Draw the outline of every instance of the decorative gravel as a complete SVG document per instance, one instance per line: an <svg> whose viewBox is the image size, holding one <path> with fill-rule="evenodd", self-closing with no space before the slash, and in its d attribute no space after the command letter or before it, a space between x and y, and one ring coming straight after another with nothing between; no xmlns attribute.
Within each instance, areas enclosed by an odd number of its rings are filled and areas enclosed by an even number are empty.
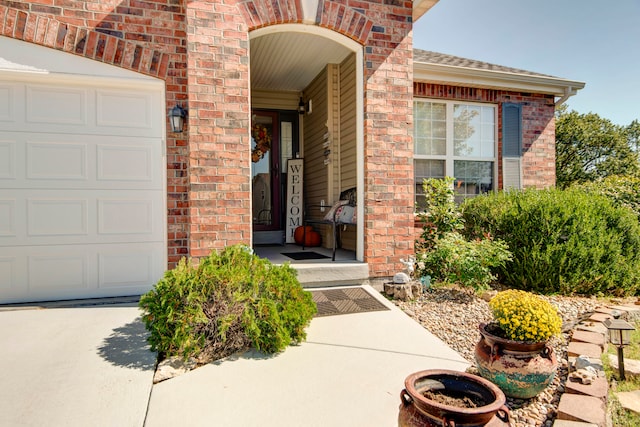
<svg viewBox="0 0 640 427"><path fill-rule="evenodd" d="M491 313L487 302L469 292L452 288L436 288L411 301L392 301L400 308L469 361L472 365L468 372L478 374L474 366L474 348L480 337L478 326L481 322L491 321ZM567 355L566 351L573 325L581 318L594 310L600 303L594 298L552 296L544 297L557 307L563 321L563 336L552 339L551 343L554 347L559 364L558 371L551 385L533 399L517 399L507 398L507 405L511 412L512 427L521 427L540 426L551 427L556 416L557 407L564 388L568 373Z"/></svg>

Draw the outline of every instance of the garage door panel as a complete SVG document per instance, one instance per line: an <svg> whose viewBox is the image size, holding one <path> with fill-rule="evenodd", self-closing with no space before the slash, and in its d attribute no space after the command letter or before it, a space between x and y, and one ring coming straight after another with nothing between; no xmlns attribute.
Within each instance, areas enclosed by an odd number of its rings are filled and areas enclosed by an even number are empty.
<svg viewBox="0 0 640 427"><path fill-rule="evenodd" d="M152 124L153 98L151 93L134 93L128 92L102 91L98 90L96 93L97 109L97 127L120 128L133 128L152 129Z"/></svg>
<svg viewBox="0 0 640 427"><path fill-rule="evenodd" d="M72 125L85 127L89 124L87 118L87 107L89 92L85 89L55 86L33 85L26 85L26 121L31 124L64 125Z"/></svg>
<svg viewBox="0 0 640 427"><path fill-rule="evenodd" d="M0 120L4 129L13 131L48 132L80 134L89 134L161 138L164 134L164 104L161 92L148 87L126 90L96 88L91 86L73 85L66 82L58 82L54 85L45 85L27 82L12 82L0 81Z"/></svg>
<svg viewBox="0 0 640 427"><path fill-rule="evenodd" d="M153 211L153 200L98 200L98 233L103 235L108 234L134 235L141 234L153 234L153 229L154 218Z"/></svg>
<svg viewBox="0 0 640 427"><path fill-rule="evenodd" d="M15 113L17 109L15 104L16 100L15 92L19 89L13 84L4 84L0 83L0 122L16 122Z"/></svg>
<svg viewBox="0 0 640 427"><path fill-rule="evenodd" d="M14 256L0 256L0 295L3 295L13 297L17 296L21 291L17 278L18 278L18 272L24 269L18 266L18 258Z"/></svg>
<svg viewBox="0 0 640 427"><path fill-rule="evenodd" d="M100 288L115 288L137 286L144 286L148 284L157 282L161 277L156 271L162 270L162 253L149 246L140 245L136 247L122 248L117 252L110 248L106 248L98 253L99 273L98 283Z"/></svg>
<svg viewBox="0 0 640 427"><path fill-rule="evenodd" d="M26 145L26 153L27 165L26 178L30 180L78 180L87 181L87 143L82 143L72 144L68 143L48 142L28 142Z"/></svg>
<svg viewBox="0 0 640 427"><path fill-rule="evenodd" d="M0 199L0 237L16 237L18 233L16 227L16 199Z"/></svg>
<svg viewBox="0 0 640 427"><path fill-rule="evenodd" d="M88 273L90 268L89 263L90 259L87 253L74 253L65 255L54 255L28 256L28 288L33 294L50 292L52 290L73 290L89 288Z"/></svg>
<svg viewBox="0 0 640 427"><path fill-rule="evenodd" d="M164 275L164 245L160 243L71 245L65 247L62 255L60 247L34 247L0 248L0 303L8 303L24 301L43 301L55 299L66 299L137 295L147 292Z"/></svg>
<svg viewBox="0 0 640 427"><path fill-rule="evenodd" d="M16 180L16 168L17 160L16 156L17 150L15 141L0 140L0 180Z"/></svg>
<svg viewBox="0 0 640 427"><path fill-rule="evenodd" d="M87 188L98 189L102 188L119 189L158 189L163 187L163 178L162 139L105 136L25 133L0 131L0 188L41 188L76 189Z"/></svg>
<svg viewBox="0 0 640 427"><path fill-rule="evenodd" d="M164 195L162 191L120 190L69 190L64 192L64 199L57 190L0 190L0 247L17 246L52 245L134 242L160 242L164 240Z"/></svg>
<svg viewBox="0 0 640 427"><path fill-rule="evenodd" d="M100 181L124 181L147 182L153 182L154 176L158 176L159 172L157 166L155 172L152 159L157 158L154 154L154 147L152 144L142 145L138 143L129 145L101 144L97 144L97 179Z"/></svg>
<svg viewBox="0 0 640 427"><path fill-rule="evenodd" d="M50 236L59 236L65 238L68 236L88 236L89 232L88 227L89 217L88 207L89 201L86 199L52 200L42 199L27 199L27 206L28 217L27 222L27 237Z"/></svg>

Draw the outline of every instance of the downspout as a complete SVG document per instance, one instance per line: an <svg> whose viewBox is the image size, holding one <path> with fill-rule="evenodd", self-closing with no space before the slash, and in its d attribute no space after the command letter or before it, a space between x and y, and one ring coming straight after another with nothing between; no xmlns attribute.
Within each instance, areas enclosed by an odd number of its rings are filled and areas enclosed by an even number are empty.
<svg viewBox="0 0 640 427"><path fill-rule="evenodd" d="M569 86L564 88L564 92L563 96L558 99L555 103L556 108L563 104L570 97L577 94L577 90L572 87L573 86Z"/></svg>

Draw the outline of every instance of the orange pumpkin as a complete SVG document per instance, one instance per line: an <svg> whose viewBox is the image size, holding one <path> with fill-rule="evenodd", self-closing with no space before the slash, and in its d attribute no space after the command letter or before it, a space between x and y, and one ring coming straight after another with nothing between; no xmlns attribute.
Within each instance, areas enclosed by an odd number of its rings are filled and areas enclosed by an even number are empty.
<svg viewBox="0 0 640 427"><path fill-rule="evenodd" d="M307 233L308 233L314 230L311 226L300 226L295 229L294 234L294 239L297 245L302 245L303 240L303 237L305 233L305 227Z"/></svg>
<svg viewBox="0 0 640 427"><path fill-rule="evenodd" d="M320 245L321 241L321 237L319 233L313 230L312 226L300 226L295 229L294 234L294 239L297 244L303 246L303 238L304 240L304 246L312 247ZM306 228L306 233L304 232Z"/></svg>
<svg viewBox="0 0 640 427"><path fill-rule="evenodd" d="M307 232L305 242L305 246L312 247L320 246L321 240L320 232L312 231L311 232Z"/></svg>

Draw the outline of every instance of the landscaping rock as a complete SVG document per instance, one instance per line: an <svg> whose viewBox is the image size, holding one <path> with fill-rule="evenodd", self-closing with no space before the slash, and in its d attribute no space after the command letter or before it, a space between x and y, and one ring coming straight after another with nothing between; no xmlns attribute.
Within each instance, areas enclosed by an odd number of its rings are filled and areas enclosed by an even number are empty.
<svg viewBox="0 0 640 427"><path fill-rule="evenodd" d="M625 372L626 376L640 376L640 361L632 359L625 358L624 361ZM619 370L618 359L617 355L609 354L609 361L612 368L617 371Z"/></svg>
<svg viewBox="0 0 640 427"><path fill-rule="evenodd" d="M586 422L595 424L600 427L605 427L606 423L606 410L605 403L601 400L593 397L566 393L561 397L558 407L558 413L557 418L565 420Z"/></svg>
<svg viewBox="0 0 640 427"><path fill-rule="evenodd" d="M594 332L577 330L572 333L572 341L582 342L599 345L603 350L603 352L606 347L605 335L600 333Z"/></svg>
<svg viewBox="0 0 640 427"><path fill-rule="evenodd" d="M411 280L409 276L405 273L403 272L399 272L401 273L396 273L393 278L393 283L396 284L408 284Z"/></svg>
<svg viewBox="0 0 640 427"><path fill-rule="evenodd" d="M608 382L606 377L596 377L591 379L591 383L587 384L583 384L577 381L569 380L566 384L566 390L568 393L585 395L598 398L604 401L606 400L608 393Z"/></svg>
<svg viewBox="0 0 640 427"><path fill-rule="evenodd" d="M578 369L578 370L570 374L570 378L579 381L583 384L588 385L592 383L598 376L597 372L592 366L586 366L588 367Z"/></svg>
<svg viewBox="0 0 640 427"><path fill-rule="evenodd" d="M409 283L399 284L389 282L384 284L384 290L385 294L395 299L403 301L407 301L412 300L420 296L421 292L421 287L419 283L414 281L410 281ZM403 273L397 273L400 274L405 274Z"/></svg>
<svg viewBox="0 0 640 427"><path fill-rule="evenodd" d="M640 414L640 390L637 390L629 392L622 392L614 393L620 403L621 406L626 409Z"/></svg>
<svg viewBox="0 0 640 427"><path fill-rule="evenodd" d="M602 365L599 359L593 359L585 355L579 355L576 359L573 364L575 370L577 370L589 367L593 367L597 371L603 369Z"/></svg>
<svg viewBox="0 0 640 427"><path fill-rule="evenodd" d="M598 358L602 355L603 351L601 347L594 344L571 341L569 344L567 351L568 356L576 356L584 355L595 358Z"/></svg>

